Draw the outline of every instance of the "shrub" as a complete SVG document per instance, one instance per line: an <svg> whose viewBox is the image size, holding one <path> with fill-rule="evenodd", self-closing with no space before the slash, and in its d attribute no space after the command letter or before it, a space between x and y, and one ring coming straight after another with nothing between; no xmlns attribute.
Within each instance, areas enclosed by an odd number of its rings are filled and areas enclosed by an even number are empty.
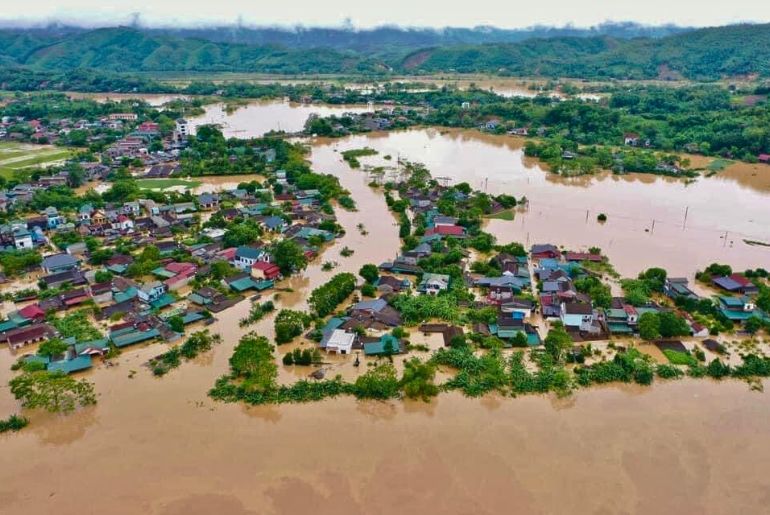
<svg viewBox="0 0 770 515"><path fill-rule="evenodd" d="M353 391L356 397L364 399L375 399L384 400L397 397L399 393L399 383L394 366L389 363L384 363L376 366L362 375L358 377L353 386Z"/></svg>

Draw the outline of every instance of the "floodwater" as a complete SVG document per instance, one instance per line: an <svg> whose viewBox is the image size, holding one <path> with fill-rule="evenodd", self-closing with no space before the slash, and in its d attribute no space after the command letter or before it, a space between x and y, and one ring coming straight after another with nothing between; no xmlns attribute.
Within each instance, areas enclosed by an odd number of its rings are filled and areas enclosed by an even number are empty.
<svg viewBox="0 0 770 515"><path fill-rule="evenodd" d="M517 211L515 221L489 220L485 228L503 242L518 241L528 244L549 242L572 249L585 249L591 246L599 246L621 274L633 275L650 266L665 266L672 274L693 276L696 269L717 261L731 263L737 270L770 265L770 247L746 245L743 240L770 242L770 166L757 165L691 181L647 174L612 175L607 173L573 178L564 178L546 171L535 160L524 157L521 139L483 134L476 131L418 129L405 131L354 136L339 140L317 140L316 147L332 146L340 152L353 148L371 147L379 151L379 155L359 159L365 164L394 167L397 159L423 162L432 172L434 177L447 177L451 183L467 182L475 188L494 194L506 193L529 199L528 209ZM606 213L608 220L604 225L597 222L598 213Z"/></svg>
<svg viewBox="0 0 770 515"><path fill-rule="evenodd" d="M770 501L770 446L762 445L770 432L770 406L764 394L751 392L745 383L683 380L649 387L619 386L586 390L566 399L542 396L468 399L456 394L443 395L432 402L360 402L347 398L304 405L253 407L215 403L205 395L217 377L227 371L229 358L242 330L237 323L249 310L248 300L220 314L210 329L223 335L223 344L157 380L142 364L165 349L162 343L125 350L113 368L99 366L84 376L95 383L99 404L64 417L30 412L31 425L20 433L0 435L0 510L3 514L94 513L127 514L269 514L448 513L452 514L517 513L760 513ZM279 307L303 309L309 292L339 271L356 272L362 264L390 259L398 246L397 229L381 195L368 187L365 172L349 170L334 146L364 143L355 139L348 142L317 142L310 159L317 170L336 174L358 203L359 212L338 211L338 219L347 232L301 275L286 282L294 291L279 293ZM430 138L459 146L448 163L470 161L475 150L502 147L466 136L434 136ZM0 415L19 411L6 386L13 357L3 348L0 352ZM486 149L477 160L490 175L498 166ZM428 163L437 150L428 144L411 148ZM271 335L272 316L251 327L260 334ZM281 380L297 379L303 372L281 367ZM337 261L339 268L325 272L320 269L323 261ZM339 254L344 245L356 250L348 259ZM527 174L546 176L532 165ZM357 231L358 223L364 223L368 236ZM390 138L367 139L370 146ZM435 175L451 173L434 166Z"/></svg>
<svg viewBox="0 0 770 515"><path fill-rule="evenodd" d="M192 128L206 124L216 124L220 125L225 136L241 138L258 137L270 131L284 131L290 133L301 131L309 116L313 114L323 116L340 115L346 113L359 113L372 111L370 107L357 105L342 105L338 106L314 104L302 104L290 102L281 102L269 100L248 103L229 112L225 103L213 104L205 107L206 113L198 117L188 118Z"/></svg>
<svg viewBox="0 0 770 515"><path fill-rule="evenodd" d="M194 97L191 95L169 94L139 93L99 93L77 92L67 92L66 95L73 99L90 99L100 103L111 101L135 100L142 100L146 102L151 106L156 107L160 107L167 103L177 99L188 100Z"/></svg>

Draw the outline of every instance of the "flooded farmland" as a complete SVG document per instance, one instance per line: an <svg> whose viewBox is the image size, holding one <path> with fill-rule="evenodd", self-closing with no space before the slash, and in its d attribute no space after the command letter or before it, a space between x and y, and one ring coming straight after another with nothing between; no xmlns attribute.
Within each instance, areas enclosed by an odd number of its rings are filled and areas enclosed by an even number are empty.
<svg viewBox="0 0 770 515"><path fill-rule="evenodd" d="M31 425L19 434L0 435L0 510L3 514L92 513L129 514L293 514L307 510L320 514L395 513L761 513L770 501L770 445L751 445L770 435L770 402L738 381L681 380L648 387L617 386L582 390L566 400L548 396L469 399L453 392L430 402L359 402L349 398L311 404L252 407L214 403L205 393L228 368L228 359L243 330L237 326L250 304L243 302L220 314L210 329L223 335L223 344L158 380L142 364L164 350L162 343L125 351L114 368L98 367L85 375L95 383L99 404L65 417L30 412ZM387 153L426 163L436 176L446 176L489 191L528 196L532 203L513 222L490 221L489 226L502 240L547 241L572 246L601 245L623 273L654 264L691 271L698 263L716 259L756 266L768 261L762 249L717 241L712 247L693 248L721 230L768 238L768 192L730 177L714 177L691 184L650 176L598 176L565 182L524 159L517 140L465 133L424 130L313 143L311 158L315 170L336 174L358 204L359 212L337 212L344 236L280 293L279 307L302 308L310 291L341 271L356 272L362 264L390 259L398 244L397 230L380 194L369 188L366 172L350 170L338 151L370 145L381 153L363 161L376 164ZM4 348L0 354L0 414L18 411L7 387L12 357ZM666 220L673 228L687 205L691 207L687 228L665 233ZM252 327L261 334L271 335L271 316ZM608 213L608 223L600 227L594 220L598 211ZM281 369L281 380L296 379L295 369ZM322 261L338 261L336 270L322 271ZM660 219L652 233L643 231L650 218ZM339 255L345 245L356 251L349 259ZM357 231L358 223L364 223L369 235ZM250 132L264 122L254 119Z"/></svg>
<svg viewBox="0 0 770 515"><path fill-rule="evenodd" d="M225 136L241 138L259 137L270 131L281 131L292 133L302 130L306 121L311 114L322 116L340 115L349 112L366 112L371 110L366 106L335 106L315 104L302 104L290 102L268 101L253 102L228 110L226 104L222 103L214 104L206 107L206 114L198 117L190 118L191 127L195 127L205 124L215 124L220 125Z"/></svg>
<svg viewBox="0 0 770 515"><path fill-rule="evenodd" d="M746 244L744 240L770 242L770 166L756 165L749 171L728 171L723 175L701 178L689 183L681 179L645 174L612 175L607 173L573 178L564 178L546 171L535 161L524 157L521 139L483 134L473 131L422 129L351 137L340 140L318 140L314 152L369 147L379 151L379 155L360 159L366 164L392 167L397 159L423 162L432 172L434 177L445 177L452 183L467 182L473 187L492 194L505 193L529 199L528 208L517 212L514 221L490 220L485 228L503 242L518 241L527 244L548 242L574 249L599 246L621 274L632 275L650 266L665 266L672 274L692 276L697 268L716 262L728 262L738 269L770 265L770 248ZM607 223L597 223L599 213L607 214Z"/></svg>

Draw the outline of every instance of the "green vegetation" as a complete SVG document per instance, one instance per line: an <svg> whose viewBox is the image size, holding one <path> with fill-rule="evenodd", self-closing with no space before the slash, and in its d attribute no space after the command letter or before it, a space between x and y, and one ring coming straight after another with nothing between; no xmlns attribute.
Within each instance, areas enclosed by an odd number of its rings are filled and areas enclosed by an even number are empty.
<svg viewBox="0 0 770 515"><path fill-rule="evenodd" d="M12 415L6 419L0 421L0 434L7 432L18 432L29 424L29 420L22 416Z"/></svg>
<svg viewBox="0 0 770 515"><path fill-rule="evenodd" d="M167 178L163 179L137 179L136 183L140 189L151 190L163 190L180 186L189 189L193 189L201 185L201 181L172 178Z"/></svg>
<svg viewBox="0 0 770 515"><path fill-rule="evenodd" d="M351 295L355 289L356 285L356 280L354 275L350 273L342 273L336 275L326 283L313 290L308 300L308 303L319 317L324 317L332 313L337 307L341 303Z"/></svg>
<svg viewBox="0 0 770 515"><path fill-rule="evenodd" d="M322 362L322 357L319 349L315 348L311 349L307 348L305 349L295 348L292 352L286 353L282 359L283 365L293 365L308 366L312 364L318 364Z"/></svg>
<svg viewBox="0 0 770 515"><path fill-rule="evenodd" d="M373 264L364 264L359 270L359 274L366 282L370 284L374 284L379 278L379 270L377 266Z"/></svg>
<svg viewBox="0 0 770 515"><path fill-rule="evenodd" d="M14 277L19 275L27 270L40 265L42 261L41 255L32 249L27 251L13 251L0 253L0 265L2 265L4 274L9 277Z"/></svg>
<svg viewBox="0 0 770 515"><path fill-rule="evenodd" d="M150 361L150 365L155 376L163 376L171 370L181 365L181 358L188 360L194 359L201 353L209 351L214 345L221 343L221 336L218 334L210 334L208 330L193 332L181 346L177 346Z"/></svg>
<svg viewBox="0 0 770 515"><path fill-rule="evenodd" d="M359 157L377 155L378 151L368 147L361 149L353 149L341 152L343 159L348 163L350 167L355 169L360 167Z"/></svg>
<svg viewBox="0 0 770 515"><path fill-rule="evenodd" d="M66 338L72 337L81 342L100 339L104 337L95 326L89 321L87 310L79 310L67 314L60 318L50 317L50 323L58 330L61 337Z"/></svg>
<svg viewBox="0 0 770 515"><path fill-rule="evenodd" d="M292 240L286 239L279 242L273 246L272 253L274 263L280 268L282 274L286 276L299 271L304 270L307 266L307 258L302 247Z"/></svg>
<svg viewBox="0 0 770 515"><path fill-rule="evenodd" d="M490 219L494 219L506 221L513 221L515 217L515 210L511 209L506 209L489 215L485 215L485 218Z"/></svg>
<svg viewBox="0 0 770 515"><path fill-rule="evenodd" d="M385 400L398 397L400 390L396 371L394 366L390 363L381 363L372 368L357 378L353 386L356 397L363 399L368 399Z"/></svg>
<svg viewBox="0 0 770 515"><path fill-rule="evenodd" d="M67 413L73 411L76 407L96 404L96 396L94 392L93 385L85 380L78 380L59 372L35 371L22 373L9 381L10 390L16 399L20 401L22 406L29 409L44 409L50 412L59 413Z"/></svg>
<svg viewBox="0 0 770 515"><path fill-rule="evenodd" d="M243 43L224 42L221 37L204 29L170 34L166 32L124 27L74 31L65 35L8 31L0 34L0 58L12 69L25 66L32 70L72 70L67 81L81 83L92 89L110 85L123 91L146 90L153 82L139 79L121 82L110 76L94 78L81 77L89 67L111 72L145 71L160 72L249 72L294 74L329 73L410 73L417 74L446 72L499 74L519 76L576 77L599 79L666 79L683 77L691 79L714 80L727 76L759 74L767 76L770 44L765 25L735 25L695 30L659 29L611 29L606 33L576 33L546 28L523 31L452 29L448 33L410 32L408 36L388 28L373 32L329 34L317 32L289 33L282 37L275 31L244 36ZM35 77L31 71L14 83L25 84ZM714 47L732 58L727 60L713 52ZM650 38L649 34L661 34L662 38ZM196 90L208 92L199 85Z"/></svg>
<svg viewBox="0 0 770 515"><path fill-rule="evenodd" d="M257 322L270 312L274 311L275 307L273 301L268 301L261 303L254 303L251 308L249 314L246 318L241 319L239 323L240 327L246 327Z"/></svg>
<svg viewBox="0 0 770 515"><path fill-rule="evenodd" d="M296 337L303 333L304 330L308 328L312 318L304 312L282 309L278 314L274 320L275 336L276 343L280 345L291 341Z"/></svg>
<svg viewBox="0 0 770 515"><path fill-rule="evenodd" d="M405 396L412 399L420 399L427 401L432 397L438 395L439 389L434 382L436 370L432 364L422 362L417 357L409 359L405 363L405 369L400 384Z"/></svg>
<svg viewBox="0 0 770 515"><path fill-rule="evenodd" d="M697 365L697 360L693 356L688 353L677 351L670 349L663 349L662 351L671 364L676 365Z"/></svg>
<svg viewBox="0 0 770 515"><path fill-rule="evenodd" d="M28 169L49 165L53 163L65 160L74 154L73 150L43 145L34 145L22 143L4 142L0 144L0 176L9 180L19 176L20 173L24 173Z"/></svg>
<svg viewBox="0 0 770 515"><path fill-rule="evenodd" d="M456 300L452 297L447 295L442 295L436 296L426 295L414 296L406 294L402 294L397 296L392 302L393 306L399 311L405 324L410 325L415 325L424 321L432 319L439 319L450 322L458 320L460 313Z"/></svg>

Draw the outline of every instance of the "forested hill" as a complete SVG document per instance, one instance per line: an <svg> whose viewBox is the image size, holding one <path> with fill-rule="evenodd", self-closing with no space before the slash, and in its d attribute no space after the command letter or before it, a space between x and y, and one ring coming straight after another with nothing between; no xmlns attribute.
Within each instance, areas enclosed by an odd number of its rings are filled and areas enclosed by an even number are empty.
<svg viewBox="0 0 770 515"><path fill-rule="evenodd" d="M251 36L227 37L213 29L148 30L121 27L91 30L0 30L0 66L60 71L84 68L115 72L148 71L226 71L298 74L326 73L373 74L402 73L419 74L441 72L469 73L473 72L527 76L630 79L684 78L705 80L753 74L770 76L770 25L736 25L679 32L662 37L613 37L610 31L598 36L583 32L578 36L536 37L514 42L454 44L481 37L473 31L466 33L460 29L440 37L438 43L425 47L426 31L397 36L400 29L384 29L367 39L350 33L347 45L339 31L332 34L328 46L317 32L305 41L292 44L276 44L263 33L244 33ZM506 32L488 28L488 41L503 37ZM378 38L391 42L383 45L359 44ZM261 44L258 35L272 44ZM191 33L200 37L185 37Z"/></svg>
<svg viewBox="0 0 770 515"><path fill-rule="evenodd" d="M627 78L638 79L663 78L714 79L752 74L770 76L770 24L758 25L739 25L702 29L657 39L641 38L626 40L607 37L533 39L514 44L501 44L447 47L416 51L401 62L401 66L413 72L432 72L452 70L462 73L491 72L517 75L564 76L592 78Z"/></svg>

